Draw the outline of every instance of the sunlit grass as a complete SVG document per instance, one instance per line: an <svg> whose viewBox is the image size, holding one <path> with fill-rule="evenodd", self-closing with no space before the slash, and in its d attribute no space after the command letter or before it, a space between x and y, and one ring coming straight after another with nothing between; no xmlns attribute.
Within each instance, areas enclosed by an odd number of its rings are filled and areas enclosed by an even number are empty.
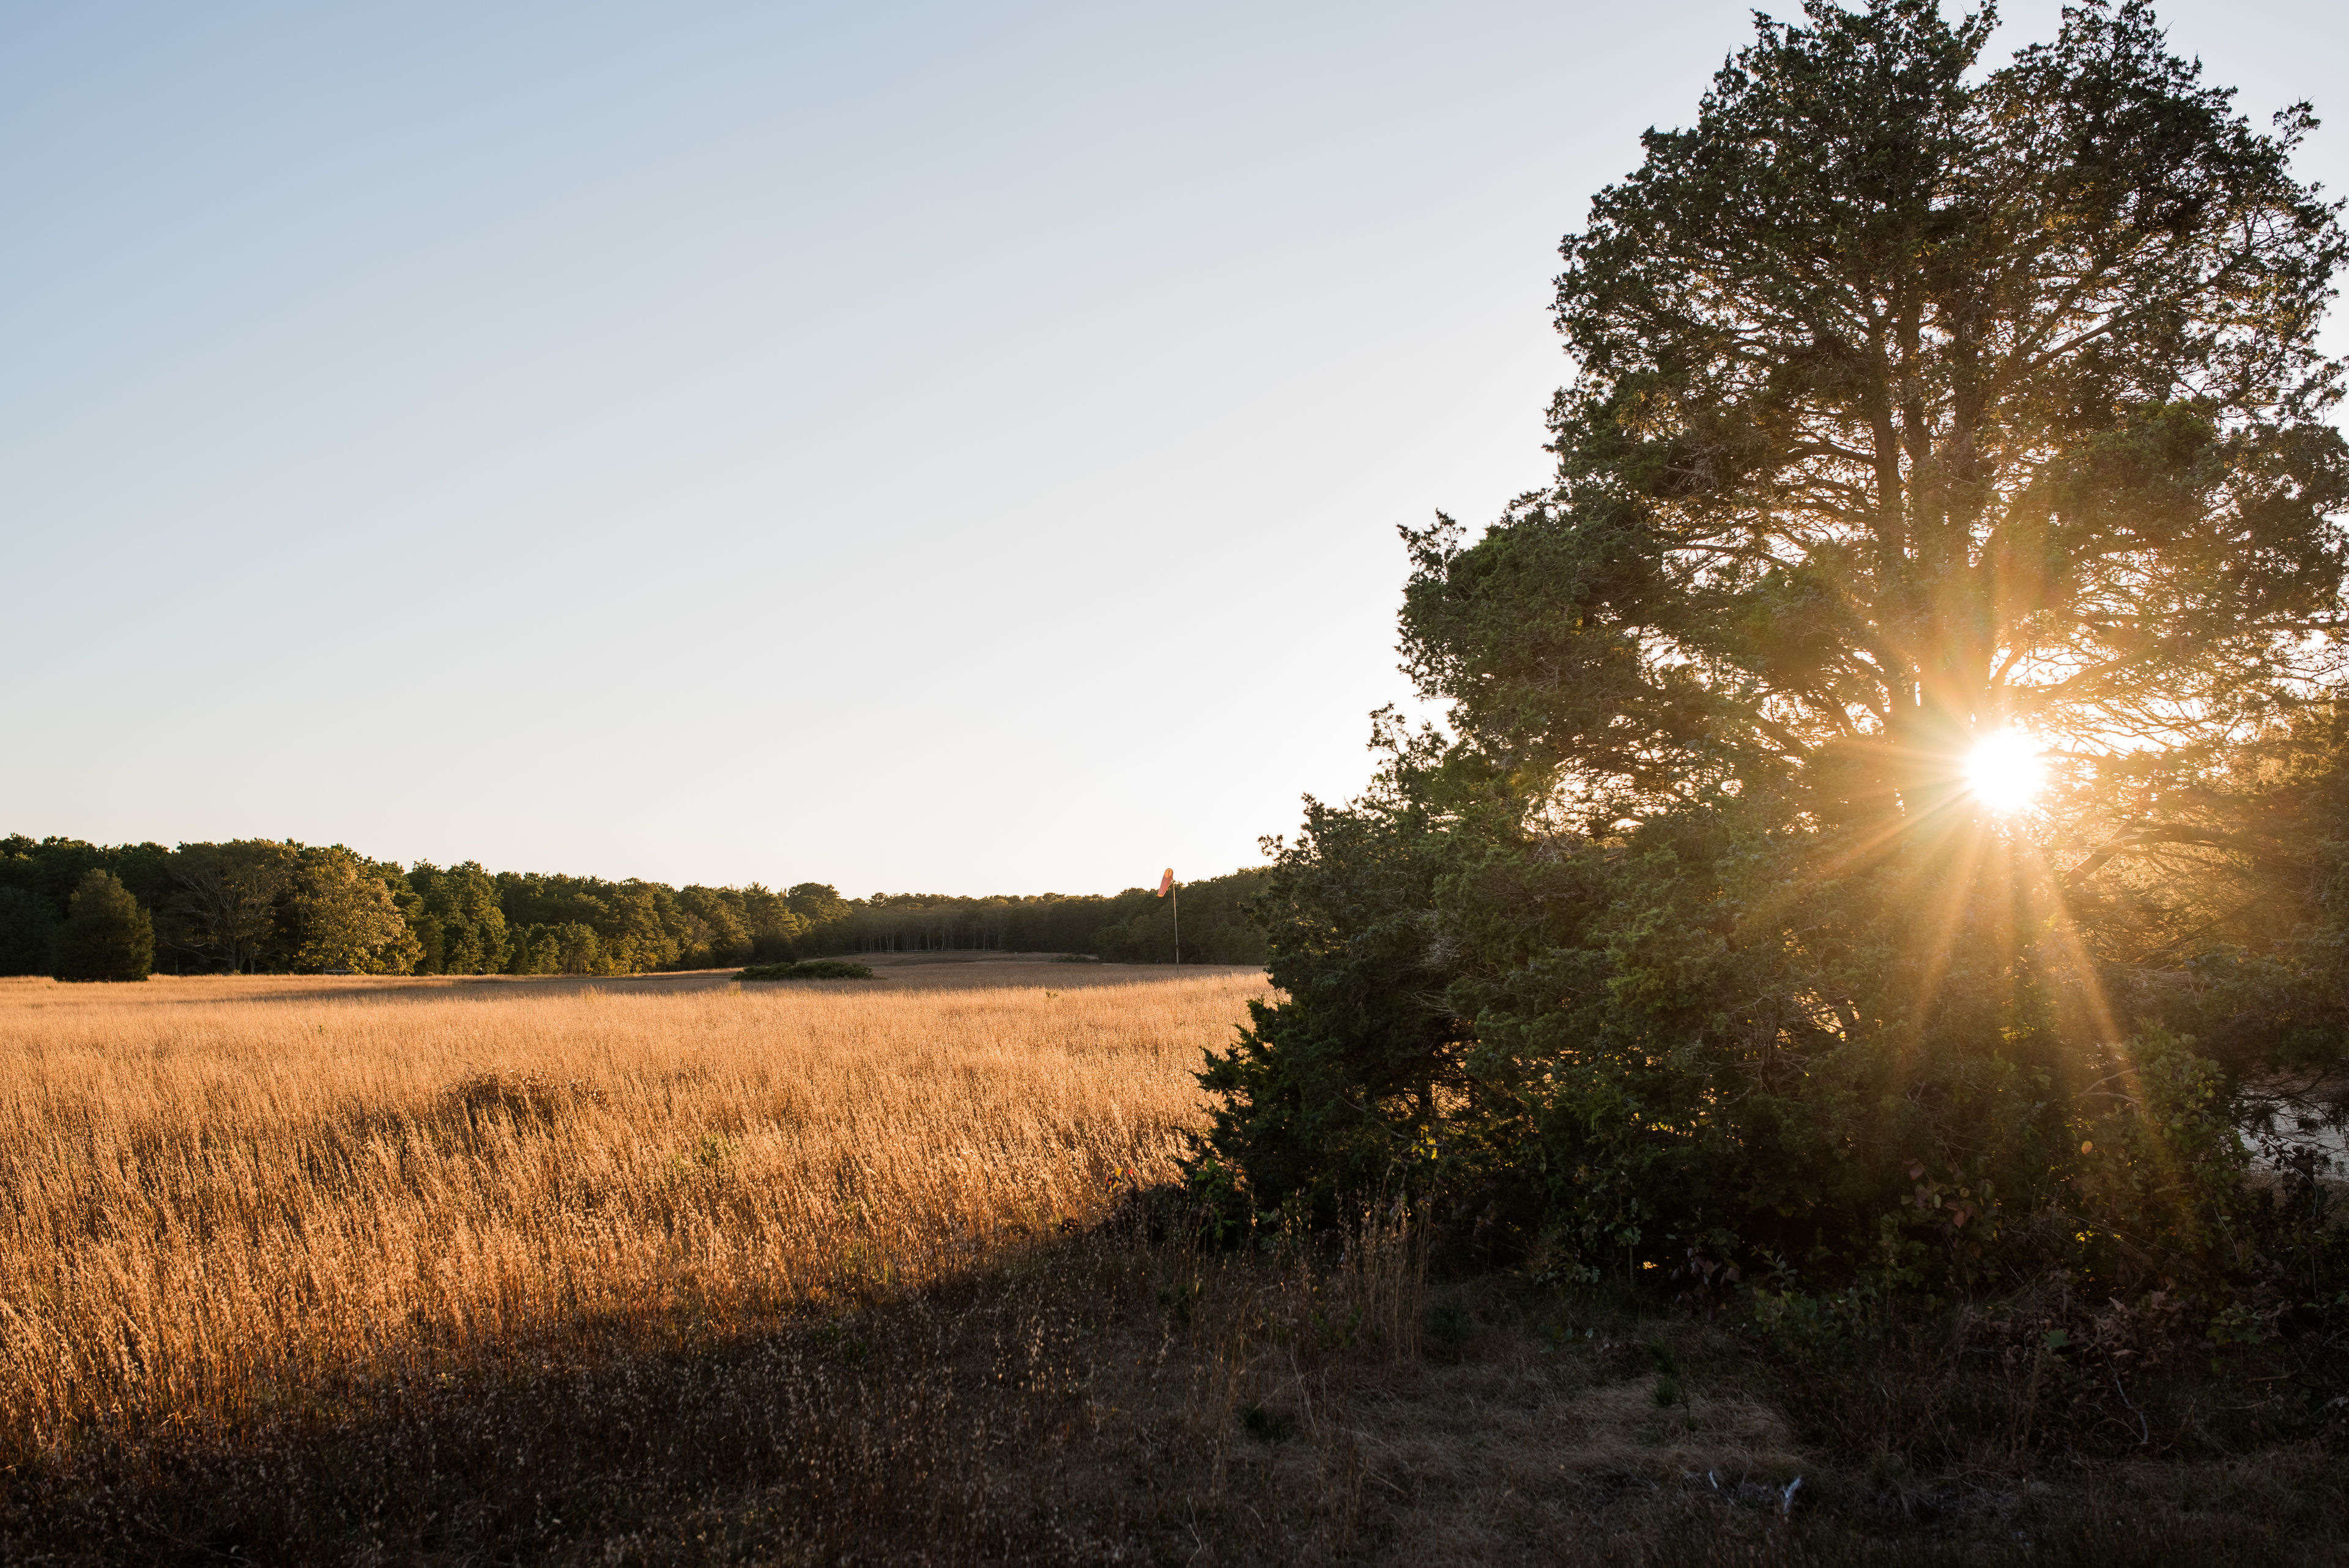
<svg viewBox="0 0 2349 1568"><path fill-rule="evenodd" d="M569 1321L724 1321L944 1275L1031 1237L1097 1219L1120 1179L1162 1180L1198 1109L1200 1047L1227 1040L1262 973L1231 970L1122 985L1029 965L1033 979L877 989L769 987L585 993L531 983L451 989L227 979L159 981L130 988L0 981L0 1427L16 1454L52 1449L110 1410L197 1421L236 1418L307 1377L494 1344Z"/></svg>

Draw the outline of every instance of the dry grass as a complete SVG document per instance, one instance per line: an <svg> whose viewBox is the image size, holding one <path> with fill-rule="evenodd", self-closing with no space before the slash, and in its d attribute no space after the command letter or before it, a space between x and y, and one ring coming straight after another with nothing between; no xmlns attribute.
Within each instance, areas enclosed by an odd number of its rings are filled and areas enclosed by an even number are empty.
<svg viewBox="0 0 2349 1568"><path fill-rule="evenodd" d="M1263 975L1055 965L895 962L875 982L733 987L722 975L579 982L183 981L119 989L0 981L0 1561L36 1563L2245 1563L2337 1562L2349 1473L2293 1381L2201 1375L2199 1354L2128 1387L2148 1427L2105 1420L2102 1375L2075 1377L2068 1436L2054 1436L2047 1379L1932 1337L1790 1362L1752 1335L1640 1302L1565 1297L1503 1278L1428 1280L1424 1241L1390 1210L1344 1240L1263 1235L1220 1253L1151 1229L1178 1206L1115 1194L1162 1177L1196 1105L1198 1048L1225 1038Z"/></svg>
<svg viewBox="0 0 2349 1568"><path fill-rule="evenodd" d="M0 981L0 1429L15 1459L57 1452L94 1421L138 1415L197 1425L241 1421L308 1385L422 1355L457 1359L564 1322L695 1320L719 1328L874 1285L918 1285L980 1264L1007 1240L1097 1220L1121 1170L1161 1179L1199 1097L1189 1074L1264 985L1257 971L1224 971L1170 980L1072 965L897 969L887 984L739 987L687 981L636 989L209 979L118 987Z"/></svg>

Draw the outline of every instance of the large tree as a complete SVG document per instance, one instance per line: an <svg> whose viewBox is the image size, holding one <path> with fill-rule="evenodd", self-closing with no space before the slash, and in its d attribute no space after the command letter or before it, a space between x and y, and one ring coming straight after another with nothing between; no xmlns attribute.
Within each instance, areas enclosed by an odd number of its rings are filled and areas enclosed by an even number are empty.
<svg viewBox="0 0 2349 1568"><path fill-rule="evenodd" d="M2208 802L2245 799L2246 759L2299 725L2336 672L2349 460L2326 417L2341 388L2314 336L2344 246L2333 209L2290 174L2306 105L2257 131L2168 46L2144 5L2069 9L2059 37L1982 71L1990 14L1950 21L1924 0L1878 0L1856 12L1812 3L1801 26L1762 19L1683 130L1649 132L1641 168L1596 198L1587 229L1567 239L1556 314L1578 372L1551 409L1558 475L1472 543L1448 519L1414 534L1402 628L1407 669L1450 714L1449 738L1388 736L1392 759L1373 794L1343 810L1314 805L1268 900L1282 1003L1207 1075L1226 1098L1209 1150L1272 1201L1364 1180L1398 1159L1431 1165L1579 1260L1733 1243L1868 1254L1881 1214L1916 1182L1992 1183L2006 1209L2082 1203L2098 1183L2144 1193L2186 1167L2168 1156L2090 1171L2084 1148L2218 1140L2209 1065L2115 985L2110 966L2213 932L2126 884L2144 853L2241 848ZM1976 744L2015 727L2049 749L2062 788L2043 816L1999 823L1961 786Z"/></svg>
<svg viewBox="0 0 2349 1568"><path fill-rule="evenodd" d="M406 974L414 968L422 950L398 904L392 882L401 877L397 866L373 866L342 845L301 850L296 865L291 905L292 968L307 973Z"/></svg>
<svg viewBox="0 0 2349 1568"><path fill-rule="evenodd" d="M178 892L171 911L172 944L208 965L218 965L231 973L259 973L280 955L280 907L294 887L299 862L298 847L261 839L216 843L182 844L170 856L169 872Z"/></svg>

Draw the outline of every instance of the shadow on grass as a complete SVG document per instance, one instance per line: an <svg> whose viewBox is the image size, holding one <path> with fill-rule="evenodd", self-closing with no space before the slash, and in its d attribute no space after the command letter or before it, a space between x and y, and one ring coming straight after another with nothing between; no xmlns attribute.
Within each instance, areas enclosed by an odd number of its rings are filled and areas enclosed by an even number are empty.
<svg viewBox="0 0 2349 1568"><path fill-rule="evenodd" d="M573 1325L462 1364L431 1357L344 1381L276 1391L274 1408L210 1430L148 1420L89 1431L77 1449L0 1475L0 1560L71 1562L723 1561L743 1556L818 1561L913 1556L961 1561L1061 1557L1027 1497L998 1494L1005 1460L1041 1439L1068 1409L1068 1320L1054 1309L1078 1248L1062 1247L1059 1268L1016 1267L911 1297L714 1332L688 1319Z"/></svg>
<svg viewBox="0 0 2349 1568"><path fill-rule="evenodd" d="M1343 1257L1193 1253L1123 1223L1053 1240L946 1284L722 1328L693 1315L566 1326L460 1365L430 1357L338 1383L275 1390L265 1408L217 1429L127 1419L0 1478L0 1559L14 1563L2331 1563L2349 1500L2342 1460L2307 1429L2193 1427L2215 1387L2147 1379L2137 1399L2170 1424L2158 1443L2019 1429L2015 1378L1924 1342L1798 1363L1731 1330L1619 1301L1559 1299L1495 1279L1427 1283L1410 1247L1351 1247Z"/></svg>

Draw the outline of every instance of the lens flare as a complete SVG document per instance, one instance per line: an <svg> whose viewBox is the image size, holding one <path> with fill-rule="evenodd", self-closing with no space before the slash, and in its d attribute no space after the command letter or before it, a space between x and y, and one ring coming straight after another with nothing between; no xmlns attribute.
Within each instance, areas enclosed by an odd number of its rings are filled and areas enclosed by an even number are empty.
<svg viewBox="0 0 2349 1568"><path fill-rule="evenodd" d="M1979 741L1966 758L1963 770L1967 789L1986 809L2002 815L2023 811L2033 804L2046 780L2042 749L2033 738L2023 731L2009 729L1991 733Z"/></svg>

